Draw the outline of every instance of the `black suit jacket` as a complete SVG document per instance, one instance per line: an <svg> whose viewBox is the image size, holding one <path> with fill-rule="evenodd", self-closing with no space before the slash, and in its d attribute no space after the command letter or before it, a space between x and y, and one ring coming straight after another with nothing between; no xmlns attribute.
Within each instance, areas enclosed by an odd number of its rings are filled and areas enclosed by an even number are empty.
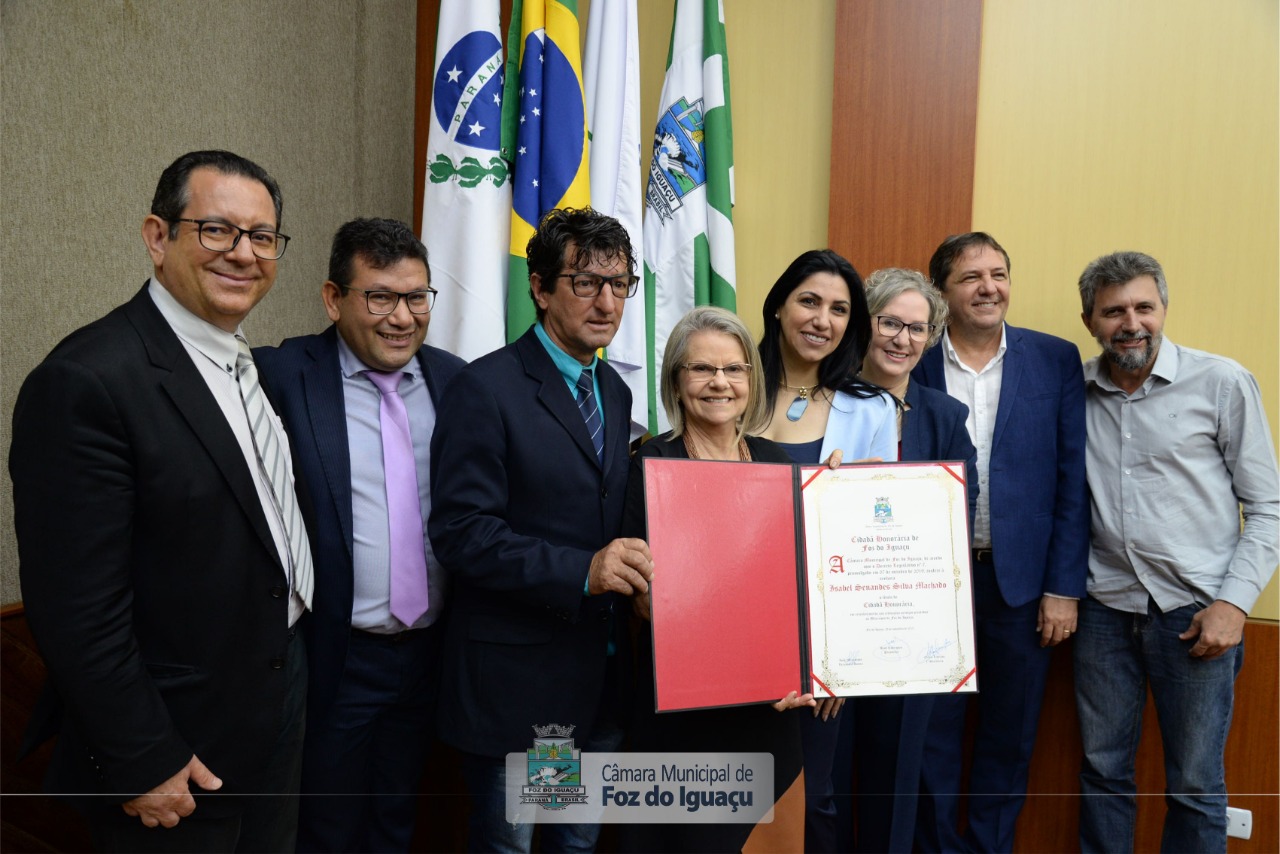
<svg viewBox="0 0 1280 854"><path fill-rule="evenodd" d="M592 555L619 535L627 478L631 394L615 370L601 361L598 380L605 421L604 466L600 465L572 393L532 329L515 342L468 365L446 389L432 444L432 508L428 530L436 556L452 576L438 723L442 739L464 751L494 757L530 747L534 725L575 725L579 745L588 737L601 697L616 595L583 595ZM616 631L615 642L625 644L625 631ZM618 649L618 662L626 660L626 650Z"/></svg>
<svg viewBox="0 0 1280 854"><path fill-rule="evenodd" d="M34 732L62 729L47 783L54 792L107 794L122 802L165 781L196 755L224 781L224 793L253 792L259 763L277 736L286 683L283 662L288 642L286 579L244 456L208 386L144 288L131 301L63 340L24 382L15 408L10 459L22 590L29 623L48 668L49 681Z"/></svg>
<svg viewBox="0 0 1280 854"><path fill-rule="evenodd" d="M332 326L320 334L284 340L278 348L256 348L253 354L260 373L276 392L277 410L288 429L297 471L315 514L308 522L315 567L315 586L311 613L304 623L309 666L308 713L320 716L333 701L343 672L351 626L353 598L353 516L349 442L336 327ZM460 358L426 345L417 354L418 365L439 414L443 388L465 363Z"/></svg>

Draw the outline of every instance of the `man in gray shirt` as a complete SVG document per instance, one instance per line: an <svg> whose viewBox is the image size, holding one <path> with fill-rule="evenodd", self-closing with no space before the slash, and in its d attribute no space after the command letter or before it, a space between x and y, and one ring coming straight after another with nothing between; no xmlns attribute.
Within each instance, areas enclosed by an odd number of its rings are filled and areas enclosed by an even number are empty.
<svg viewBox="0 0 1280 854"><path fill-rule="evenodd" d="M1277 567L1280 495L1274 449L1256 380L1231 359L1175 345L1162 338L1169 294L1163 270L1155 259L1139 252L1118 252L1090 262L1079 279L1084 323L1102 347L1102 355L1086 362L1087 477L1091 495L1091 542L1087 598L1081 603L1075 653L1077 696L1084 750L1080 828L1082 852L1132 850L1136 809L1134 762L1148 682L1156 705L1164 749L1168 808L1161 850L1210 852L1226 850L1226 797L1223 755L1233 707L1233 683L1243 661L1242 632L1246 616Z"/></svg>

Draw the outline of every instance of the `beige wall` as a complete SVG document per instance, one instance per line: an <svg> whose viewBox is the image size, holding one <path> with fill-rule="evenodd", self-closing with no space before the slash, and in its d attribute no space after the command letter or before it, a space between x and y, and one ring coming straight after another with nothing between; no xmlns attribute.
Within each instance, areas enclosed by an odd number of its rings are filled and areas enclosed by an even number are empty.
<svg viewBox="0 0 1280 854"><path fill-rule="evenodd" d="M1069 338L1090 358L1098 350L1082 324L1076 280L1086 264L1099 255L1124 248L1145 251L1162 262L1169 282L1170 304L1165 333L1177 343L1226 355L1244 364L1259 380L1273 436L1277 436L1280 298L1277 237L1280 232L1280 176L1277 169L1280 116L1277 5L1273 0L1070 0L1066 2L984 0L973 226L994 233L1010 253L1013 265L1010 321ZM1255 617L1280 618L1275 580L1254 608Z"/></svg>
<svg viewBox="0 0 1280 854"><path fill-rule="evenodd" d="M833 48L836 0L803 0L782 5L774 0L723 0L728 45L735 149L735 206L734 215L739 313L757 336L762 328L760 313L765 295L786 266L803 251L827 246ZM642 123L649 125L656 121L674 9L673 0L644 0L639 5Z"/></svg>
<svg viewBox="0 0 1280 854"><path fill-rule="evenodd" d="M179 0L1 0L0 27L3 33L3 117L0 160L0 452L7 460L12 407L21 381L62 336L131 297L151 271L139 234L159 172L184 150L224 147L260 162L281 184L285 198L283 231L293 237L273 291L245 324L252 343L267 343L318 329L325 321L317 296L326 271L329 240L337 226L356 215L384 215L412 221L415 2L409 0L232 0L211 4ZM7 466L0 482L0 603L20 599Z"/></svg>
<svg viewBox="0 0 1280 854"><path fill-rule="evenodd" d="M1274 438L1280 436L1280 271L1278 267L1280 102L1277 5L1273 0L1067 0L984 0L973 224L995 234L1012 254L1014 290L1009 320L1073 340L1087 358L1097 350L1080 321L1075 280L1089 259L1117 249L1141 249L1161 259L1170 280L1171 302L1167 333L1178 343L1232 356L1259 379ZM800 250L826 245L834 30L836 0L806 0L788 5L785 16L771 0L724 0L734 108L738 311L758 334L762 299L778 274ZM671 0L641 2L642 107L649 122L661 88L672 15ZM1280 592L1274 579L1253 611L1256 617L1280 619Z"/></svg>

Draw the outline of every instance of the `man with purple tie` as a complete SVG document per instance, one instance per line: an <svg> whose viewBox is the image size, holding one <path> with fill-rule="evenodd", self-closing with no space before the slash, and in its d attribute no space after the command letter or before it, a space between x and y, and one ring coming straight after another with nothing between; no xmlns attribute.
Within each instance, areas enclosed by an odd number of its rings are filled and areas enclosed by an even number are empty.
<svg viewBox="0 0 1280 854"><path fill-rule="evenodd" d="M310 684L298 840L298 851L408 850L413 830L417 786L432 729L439 665L437 622L445 600L444 577L423 532L430 507L430 444L441 390L463 364L457 357L423 344L436 291L430 287L427 250L406 225L389 219L357 219L342 226L335 236L322 298L333 325L321 334L290 339L254 353L259 369L279 392L280 407L316 519L312 526L316 571L314 613L308 624Z"/></svg>

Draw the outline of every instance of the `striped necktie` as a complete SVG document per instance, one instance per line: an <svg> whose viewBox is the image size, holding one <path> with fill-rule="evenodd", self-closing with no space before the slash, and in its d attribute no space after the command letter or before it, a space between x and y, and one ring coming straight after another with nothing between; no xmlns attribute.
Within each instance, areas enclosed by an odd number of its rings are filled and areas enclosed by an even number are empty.
<svg viewBox="0 0 1280 854"><path fill-rule="evenodd" d="M269 485L273 500L273 509L282 524L286 537L290 564L288 568L291 587L298 595L310 610L314 583L312 559L305 526L301 516L293 486L289 479L282 448L267 414L266 404L250 349L246 341L237 335L238 351L236 365L237 381L261 472Z"/></svg>
<svg viewBox="0 0 1280 854"><path fill-rule="evenodd" d="M584 368L580 374L577 383L577 404L588 430L599 463L603 465L603 426L598 405L594 394L592 369Z"/></svg>

